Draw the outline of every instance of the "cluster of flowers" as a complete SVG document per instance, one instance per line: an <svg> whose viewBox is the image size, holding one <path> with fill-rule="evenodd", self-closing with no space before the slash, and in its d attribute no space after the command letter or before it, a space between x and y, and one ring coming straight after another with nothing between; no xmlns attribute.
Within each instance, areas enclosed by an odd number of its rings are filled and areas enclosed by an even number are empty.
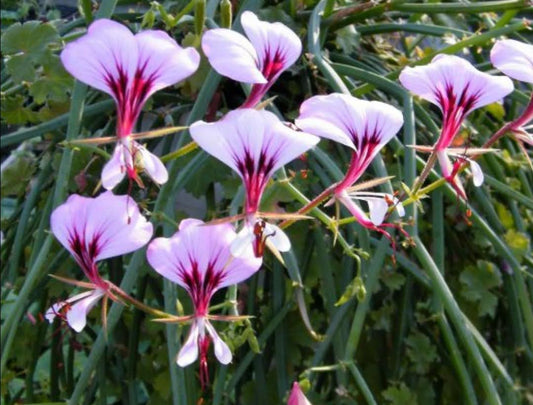
<svg viewBox="0 0 533 405"><path fill-rule="evenodd" d="M209 314L209 300L218 289L244 281L260 269L265 245L276 251L290 251L290 241L280 227L266 222L259 209L262 194L274 172L316 145L321 137L338 142L352 149L352 158L344 179L326 190L332 202L343 204L362 226L391 237L383 228L397 225L384 222L393 205L401 217L405 214L401 203L395 196L369 192L355 193L353 187L382 147L397 134L403 124L402 111L382 102L361 100L341 93L312 97L303 103L295 126L285 124L272 113L256 107L277 78L300 57L302 46L299 38L285 25L260 21L252 12L243 12L241 22L247 37L228 29L211 29L202 36L202 48L210 63L217 72L234 80L252 84L251 92L243 105L216 122L197 121L190 128L191 137L203 149L233 169L242 179L246 193L242 228L237 233L230 223L206 224L196 219L182 220L178 231L171 238L156 238L148 244L147 260L159 274L186 289L194 305L194 315L180 318L192 324L187 338L177 356L177 365L185 367L200 357L200 375L203 383L207 382L207 352L212 341L217 360L226 365L232 360L231 351L212 326L210 320L228 320L228 317ZM132 133L144 104L154 92L183 80L198 70L200 54L193 48L182 49L166 32L149 30L133 35L125 26L104 18L91 24L86 35L67 45L60 56L64 66L75 78L111 95L117 106L117 144L110 160L104 166L101 177L103 187L108 190L95 198L73 195L53 212L51 219L52 232L64 247L70 251L90 282L68 281L89 290L52 306L45 314L49 322L60 316L78 333L85 327L87 314L100 299L124 300L124 292L100 276L97 261L130 253L147 244L152 239L153 229L131 197L115 195L110 191L126 177L142 186L140 174L144 172L158 185L168 181L167 169L158 158L135 140ZM467 198L457 175L464 162L469 161L475 185L482 184L483 175L479 166L464 153L450 147L465 117L475 109L499 100L514 89L510 78L479 72L467 61L455 56L438 55L429 65L404 69L399 80L409 90L439 107L443 115L442 132L435 145L425 150L436 154L443 174L462 198ZM517 79L533 82L533 47L508 40L498 42L492 52L492 62L503 72ZM531 105L512 129L516 133L532 117ZM354 197L368 203L369 216L354 202ZM293 403L305 403L296 385Z"/></svg>

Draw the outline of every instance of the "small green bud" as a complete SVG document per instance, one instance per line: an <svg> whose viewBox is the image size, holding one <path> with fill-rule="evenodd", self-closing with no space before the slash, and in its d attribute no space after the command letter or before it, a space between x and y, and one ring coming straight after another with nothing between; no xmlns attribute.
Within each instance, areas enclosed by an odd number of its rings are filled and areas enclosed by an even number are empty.
<svg viewBox="0 0 533 405"><path fill-rule="evenodd" d="M142 28L148 28L148 29L152 28L155 22L155 14L153 10L149 8L148 12L145 13L142 20L141 25Z"/></svg>
<svg viewBox="0 0 533 405"><path fill-rule="evenodd" d="M230 0L221 0L220 7L220 11L221 27L223 28L227 28L227 29L231 28L232 22L232 6Z"/></svg>

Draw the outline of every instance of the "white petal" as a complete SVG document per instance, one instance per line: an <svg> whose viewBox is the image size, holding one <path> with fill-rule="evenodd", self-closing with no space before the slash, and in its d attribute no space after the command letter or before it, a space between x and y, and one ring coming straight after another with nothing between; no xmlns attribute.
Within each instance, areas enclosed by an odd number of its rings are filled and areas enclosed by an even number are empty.
<svg viewBox="0 0 533 405"><path fill-rule="evenodd" d="M533 45L510 39L497 41L491 51L490 58L493 65L506 75L514 79L530 83L533 83Z"/></svg>
<svg viewBox="0 0 533 405"><path fill-rule="evenodd" d="M367 202L369 206L370 218L373 224L377 226L381 225L383 221L388 210L388 204L384 199L380 198L364 198Z"/></svg>
<svg viewBox="0 0 533 405"><path fill-rule="evenodd" d="M250 249L252 249L252 244L255 238L253 232L253 228L249 225L245 225L237 234L237 235L233 241L230 246L230 250L231 254L235 257L240 257L244 255Z"/></svg>
<svg viewBox="0 0 533 405"><path fill-rule="evenodd" d="M405 210L403 205L401 201L400 201L395 197L393 197L393 201L395 205L395 208L397 212L400 217L404 217L405 215Z"/></svg>
<svg viewBox="0 0 533 405"><path fill-rule="evenodd" d="M107 190L111 190L122 181L126 173L126 165L124 157L126 152L124 145L119 141L116 146L113 154L111 158L104 166L101 174L101 178L103 187Z"/></svg>
<svg viewBox="0 0 533 405"><path fill-rule="evenodd" d="M232 354L227 344L221 339L212 325L207 321L206 322L205 327L213 339L215 355L219 361L221 363L225 365L230 363L232 359Z"/></svg>
<svg viewBox="0 0 533 405"><path fill-rule="evenodd" d="M86 317L89 312L104 294L103 290L96 289L88 296L80 300L73 305L66 314L66 319L69 326L73 328L77 333L81 332L84 328L86 324Z"/></svg>
<svg viewBox="0 0 533 405"><path fill-rule="evenodd" d="M439 150L441 151L437 151L437 156L441 169L441 173L443 177L448 178L452 173L453 169L453 165L448 156L448 155L445 150Z"/></svg>
<svg viewBox="0 0 533 405"><path fill-rule="evenodd" d="M469 160L470 166L473 176L473 182L476 187L478 187L482 185L484 181L484 175L482 170L480 166L477 162L473 160Z"/></svg>
<svg viewBox="0 0 533 405"><path fill-rule="evenodd" d="M142 163L141 163L145 171L155 183L160 184L165 184L168 180L168 173L166 168L160 159L155 155L150 152L143 146L135 142L135 146L134 146L141 155Z"/></svg>
<svg viewBox="0 0 533 405"><path fill-rule="evenodd" d="M66 305L78 301L87 297L93 294L93 291L87 291L82 293L81 293L67 299L68 300L58 302L52 305L45 313L45 317L51 324L55 318L62 308Z"/></svg>
<svg viewBox="0 0 533 405"><path fill-rule="evenodd" d="M199 331L198 326L196 320L192 325L187 339L185 343L181 348L178 354L177 359L177 364L181 367L185 367L189 365L195 361L198 357L198 337Z"/></svg>
<svg viewBox="0 0 533 405"><path fill-rule="evenodd" d="M266 83L267 81L259 69L258 65L259 63L256 51L250 42L242 35L234 31L227 29L213 29L206 32L202 38L202 48L213 68L220 74L234 80L246 83Z"/></svg>
<svg viewBox="0 0 533 405"><path fill-rule="evenodd" d="M284 252L291 250L291 244L290 240L287 235L283 231L283 230L274 224L266 223L265 225L264 236L268 237L268 238L277 250Z"/></svg>
<svg viewBox="0 0 533 405"><path fill-rule="evenodd" d="M342 191L342 192L335 196L350 212L357 220L361 225L371 229L374 225L363 210L350 198L346 191Z"/></svg>

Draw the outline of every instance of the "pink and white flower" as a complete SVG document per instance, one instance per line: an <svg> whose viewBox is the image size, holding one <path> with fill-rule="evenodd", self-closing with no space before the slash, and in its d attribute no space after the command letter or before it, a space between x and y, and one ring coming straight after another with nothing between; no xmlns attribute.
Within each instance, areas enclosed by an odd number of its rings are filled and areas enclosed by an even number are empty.
<svg viewBox="0 0 533 405"><path fill-rule="evenodd" d="M281 251L286 251L290 249L290 242L281 229L273 224L267 224L257 218L261 197L268 182L276 170L299 156L317 144L320 139L315 136L293 130L284 124L273 114L267 111L251 109L239 109L229 113L221 120L215 123L197 122L190 127L190 132L192 137L200 147L230 167L239 174L243 181L246 192L245 211L247 222L240 233L233 250L236 255L240 250L240 242L252 241L258 238L263 241L263 236L271 235L274 241L280 241L276 247ZM257 235L258 223L264 233ZM255 251L260 256L261 251Z"/></svg>
<svg viewBox="0 0 533 405"><path fill-rule="evenodd" d="M156 238L150 244L147 251L148 262L162 276L186 289L190 296L194 307L194 317L188 337L177 356L177 364L182 367L189 365L200 356L200 374L203 387L208 381L206 356L211 341L213 342L215 355L222 364L228 364L233 358L228 346L219 336L209 320L208 310L210 299L216 291L224 287L244 281L251 276L260 268L262 260L255 257L251 246L238 258L231 256L230 246L236 236L233 226L229 223L207 226L200 220L188 219L182 221L178 231L170 238Z"/></svg>
<svg viewBox="0 0 533 405"><path fill-rule="evenodd" d="M247 108L254 107L261 99L280 75L284 71L296 62L302 51L301 41L295 33L286 26L278 22L270 23L259 20L255 14L246 10L241 17L242 27L248 38L234 31L227 29L213 29L206 32L202 39L202 48L210 63L217 72L234 80L247 83L253 83L251 92L243 107Z"/></svg>
<svg viewBox="0 0 533 405"><path fill-rule="evenodd" d="M194 73L199 66L200 56L194 48L183 49L165 31L147 30L134 35L127 27L108 19L98 19L89 26L87 34L67 45L61 54L61 60L67 71L77 79L112 96L117 106L117 136L119 140L115 153L104 169L102 179L105 189L111 189L117 185L127 173L130 179L138 180L137 162L156 183L165 183L168 178L166 170L157 157L129 138L145 103L152 94L161 89L179 82Z"/></svg>
<svg viewBox="0 0 533 405"><path fill-rule="evenodd" d="M306 397L300 387L298 383L299 382L294 382L291 390L287 405L311 405L311 403Z"/></svg>
<svg viewBox="0 0 533 405"><path fill-rule="evenodd" d="M403 124L403 115L398 109L382 102L361 100L351 96L340 94L332 94L325 96L314 96L304 102L300 108L300 115L295 121L297 126L310 133L342 143L353 150L350 164L344 179L334 186L334 199L343 203L362 226L387 234L378 226L389 226L383 223L390 204L395 205L399 214L403 217L404 213L402 205L394 196L382 193L362 192L352 193L349 189L361 176L384 145L390 141L397 133ZM370 219L364 212L352 199L364 200L369 205Z"/></svg>
<svg viewBox="0 0 533 405"><path fill-rule="evenodd" d="M455 178L456 172L455 168L462 164L462 160L468 160L463 157L455 166L450 162L448 150L466 117L474 110L488 105L501 99L513 91L513 83L508 77L491 75L478 70L467 61L456 56L442 54L435 57L430 64L424 66L406 67L400 75L399 80L410 91L436 105L441 109L443 116L443 121L441 133L433 149L437 154L443 175L454 187L461 197L466 198L462 185ZM484 180L478 176L474 181L475 185L480 185ZM476 166L471 167L475 177L479 172Z"/></svg>
<svg viewBox="0 0 533 405"><path fill-rule="evenodd" d="M142 216L136 203L128 196L115 196L110 192L106 192L95 198L91 198L74 195L70 196L66 202L55 209L51 216L51 230L60 243L71 253L90 283L78 283L92 290L77 295L54 305L44 313L50 323L57 315L65 316L67 323L78 333L85 327L87 314L97 302L101 298L109 294L109 285L100 277L97 262L101 260L130 253L144 246L151 238L153 231L152 225Z"/></svg>
<svg viewBox="0 0 533 405"><path fill-rule="evenodd" d="M529 83L533 83L533 45L510 39L497 41L491 50L490 57L492 64L499 70L513 79Z"/></svg>

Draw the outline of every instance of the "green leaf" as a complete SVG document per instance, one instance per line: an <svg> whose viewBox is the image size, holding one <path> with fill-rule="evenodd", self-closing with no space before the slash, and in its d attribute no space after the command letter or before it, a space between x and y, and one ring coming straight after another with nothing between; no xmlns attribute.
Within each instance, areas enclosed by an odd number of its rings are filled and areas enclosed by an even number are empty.
<svg viewBox="0 0 533 405"><path fill-rule="evenodd" d="M491 262L479 260L476 266L468 266L461 274L459 278L462 285L461 291L461 295L469 301L473 302L478 304L478 312L479 316L489 315L493 318L498 299L490 290L491 288L498 287L502 284L501 274L498 268Z"/></svg>
<svg viewBox="0 0 533 405"><path fill-rule="evenodd" d="M161 373L157 375L157 376L154 380L154 389L163 399L168 399L170 395L170 373L167 369Z"/></svg>
<svg viewBox="0 0 533 405"><path fill-rule="evenodd" d="M50 44L59 42L59 35L55 27L48 23L42 23L38 21L28 21L23 24L17 23L10 26L4 33L1 39L2 52L6 55L20 54L21 53L31 55L38 60L38 57L42 56Z"/></svg>
<svg viewBox="0 0 533 405"><path fill-rule="evenodd" d="M388 288L393 291L400 290L405 283L405 276L397 271L391 271L385 270L387 271L382 271L381 275L381 279Z"/></svg>
<svg viewBox="0 0 533 405"><path fill-rule="evenodd" d="M24 125L28 123L34 123L38 121L38 114L25 106L26 98L19 94L18 94L13 97L9 97L2 101L1 106L2 117L2 121L8 124L20 125Z"/></svg>
<svg viewBox="0 0 533 405"><path fill-rule="evenodd" d="M46 59L48 50L51 45L58 45L60 37L55 27L48 23L42 23L38 21L29 21L23 24L17 23L12 25L6 30L1 39L2 52L7 56L6 67L14 82L19 83L23 81L33 81L35 76L35 70L34 65L43 63Z"/></svg>
<svg viewBox="0 0 533 405"><path fill-rule="evenodd" d="M42 75L31 85L29 90L36 103L43 104L48 100L52 100L58 102L64 102L68 100L67 92L71 89L73 81L72 77L65 71L58 56L51 54L50 53L43 67Z"/></svg>
<svg viewBox="0 0 533 405"><path fill-rule="evenodd" d="M500 219L505 228L509 228L514 227L514 221L511 213L507 208L506 206L502 204L497 201L494 202L498 216Z"/></svg>
<svg viewBox="0 0 533 405"><path fill-rule="evenodd" d="M438 361L439 359L436 348L427 336L417 331L416 331L409 335L405 342L407 346L407 354L411 362L412 362L414 371L419 374L424 374L428 372L432 363Z"/></svg>
<svg viewBox="0 0 533 405"><path fill-rule="evenodd" d="M30 55L23 54L19 55L16 55L10 58L6 62L6 67L7 71L11 76L15 83L28 82L32 82L35 80L36 74L32 59Z"/></svg>
<svg viewBox="0 0 533 405"><path fill-rule="evenodd" d="M417 395L411 391L404 383L398 384L400 385L391 386L385 390L381 393L383 397L389 404L396 405L403 405L407 404L412 405L418 405Z"/></svg>
<svg viewBox="0 0 533 405"><path fill-rule="evenodd" d="M395 311L395 307L388 302L387 302L377 310L371 312L370 314L371 318L374 322L373 328L377 330L381 330L389 332L391 328L391 318Z"/></svg>
<svg viewBox="0 0 533 405"><path fill-rule="evenodd" d="M22 196L25 192L28 184L32 177L36 165L35 158L27 154L22 154L14 158L14 162L2 171L1 182L1 194L2 198L9 196Z"/></svg>
<svg viewBox="0 0 533 405"><path fill-rule="evenodd" d="M506 242L510 248L512 252L517 258L520 262L530 250L530 239L527 234L511 229L503 236Z"/></svg>

